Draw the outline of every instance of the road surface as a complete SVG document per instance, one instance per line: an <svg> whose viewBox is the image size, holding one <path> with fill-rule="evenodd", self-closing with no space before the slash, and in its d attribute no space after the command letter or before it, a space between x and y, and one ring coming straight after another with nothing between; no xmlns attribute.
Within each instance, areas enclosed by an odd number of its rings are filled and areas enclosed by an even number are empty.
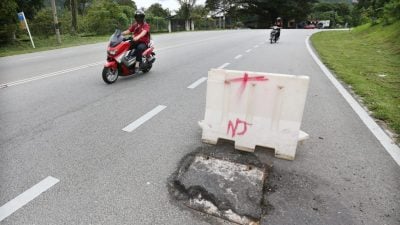
<svg viewBox="0 0 400 225"><path fill-rule="evenodd" d="M173 173L182 157L201 146L201 130L196 122L204 118L206 83L197 80L207 76L209 68L223 67L231 69L311 76L311 82L303 120L302 128L311 138L298 147L295 161L275 159L272 150L258 149L255 154L263 161L274 165L269 178L268 209L260 224L400 224L400 168L326 77L307 51L305 39L315 31L307 30L283 30L280 43L272 45L267 42L268 30L234 30L167 34L155 36L157 59L152 71L145 75L119 79L114 85L106 85L101 78L102 65L106 56L106 43L0 58L0 84L10 85L0 89L0 207L19 196L28 203L22 207L16 207L12 214L5 217L0 224L200 224L219 223L204 215L180 208L171 200L166 187L167 178ZM124 132L124 128L155 108L157 113L131 132ZM43 185L43 193L33 197L31 188L39 183Z"/></svg>

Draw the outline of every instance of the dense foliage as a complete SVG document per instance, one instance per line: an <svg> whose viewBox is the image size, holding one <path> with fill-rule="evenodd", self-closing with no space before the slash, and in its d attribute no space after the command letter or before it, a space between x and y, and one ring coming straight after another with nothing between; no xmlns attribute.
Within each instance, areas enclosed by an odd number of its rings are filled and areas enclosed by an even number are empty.
<svg viewBox="0 0 400 225"><path fill-rule="evenodd" d="M126 29L130 22L130 18L132 18L132 9L128 9L124 10L124 7L130 7L124 5L122 6L115 2L110 1L106 0L95 0L92 5L89 9L85 19L86 19L86 23L87 31L91 33L100 34L108 34L113 32L116 28L122 29Z"/></svg>
<svg viewBox="0 0 400 225"><path fill-rule="evenodd" d="M396 21L400 20L400 0L391 0L391 1L386 4L385 3L383 14L384 21L389 24L393 23Z"/></svg>
<svg viewBox="0 0 400 225"><path fill-rule="evenodd" d="M18 6L16 2L12 0L8 1L0 1L0 43L6 43L12 40L13 36L13 31L14 33L17 28L17 19L15 15L15 13L17 10Z"/></svg>
<svg viewBox="0 0 400 225"><path fill-rule="evenodd" d="M153 17L166 18L172 15L168 9L164 9L160 3L153 3L146 11L146 16L149 17Z"/></svg>
<svg viewBox="0 0 400 225"><path fill-rule="evenodd" d="M250 27L262 28L270 25L278 15L284 19L285 25L289 21L296 21L296 23L309 20L330 20L333 27L348 25L355 26L369 22L376 23L383 19L387 23L392 23L400 18L400 0L359 0L359 3L354 3L350 0L323 0L319 1L315 0L249 0L206 0L206 6L215 14L223 13L225 15L239 20Z"/></svg>
<svg viewBox="0 0 400 225"><path fill-rule="evenodd" d="M277 17L282 17L287 22L290 20L300 21L306 19L308 14L311 13L313 3L317 2L317 0L284 0L280 1L274 0L206 0L206 6L216 14L223 13L228 17L232 17L250 27L259 28L265 28L272 25Z"/></svg>
<svg viewBox="0 0 400 225"><path fill-rule="evenodd" d="M163 8L161 4L155 3L146 9L147 19L154 31L166 31L168 27L168 18L174 15L173 19L177 21L181 20L183 24L177 25L184 28L187 21L194 21L196 29L212 29L220 27L223 19L223 27L234 28L243 26L254 28L265 28L270 27L278 16L283 18L284 25L288 26L289 22L297 24L303 21L330 20L332 27L340 27L345 25L354 26L366 23L378 23L391 24L400 19L400 0L360 0L356 5L350 0L231 0L206 0L206 5L196 5L196 0L175 0L180 4L180 8L174 13L167 9ZM137 7L134 1L130 0L56 0L60 30L62 34L80 34L91 35L108 34L116 28L126 29L133 20L133 13ZM17 12L24 11L34 36L41 36L45 37L53 35L55 27L51 10L50 1L38 0L8 0L0 2L0 43L4 44L14 40L27 32L18 29Z"/></svg>
<svg viewBox="0 0 400 225"><path fill-rule="evenodd" d="M355 5L354 14L360 18L360 24L370 22L373 24L375 24L383 21L386 24L390 24L400 19L400 0L359 0L359 3Z"/></svg>

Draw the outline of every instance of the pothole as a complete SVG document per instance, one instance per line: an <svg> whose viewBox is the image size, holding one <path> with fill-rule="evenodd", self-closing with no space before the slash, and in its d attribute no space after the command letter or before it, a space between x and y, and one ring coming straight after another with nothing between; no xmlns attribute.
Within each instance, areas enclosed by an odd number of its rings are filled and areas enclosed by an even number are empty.
<svg viewBox="0 0 400 225"><path fill-rule="evenodd" d="M243 154L237 151L226 154L222 152L202 151L198 151L183 158L177 171L171 177L169 181L169 190L173 197L184 205L192 209L218 217L238 224L249 225L259 224L263 211L264 182L267 177L267 173L266 166L258 161L256 157L251 153Z"/></svg>

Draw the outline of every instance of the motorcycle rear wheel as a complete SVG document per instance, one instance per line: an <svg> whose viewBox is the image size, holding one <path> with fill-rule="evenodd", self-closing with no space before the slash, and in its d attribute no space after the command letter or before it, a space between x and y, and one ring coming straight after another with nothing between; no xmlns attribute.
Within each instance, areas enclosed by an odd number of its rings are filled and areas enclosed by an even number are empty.
<svg viewBox="0 0 400 225"><path fill-rule="evenodd" d="M113 70L112 68L104 67L102 74L103 81L108 84L111 84L117 81L119 74L119 73L118 69Z"/></svg>

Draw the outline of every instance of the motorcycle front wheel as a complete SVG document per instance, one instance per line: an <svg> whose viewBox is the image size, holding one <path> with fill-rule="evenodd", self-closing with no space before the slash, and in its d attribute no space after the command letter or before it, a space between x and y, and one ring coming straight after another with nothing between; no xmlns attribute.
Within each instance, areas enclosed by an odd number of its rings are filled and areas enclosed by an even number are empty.
<svg viewBox="0 0 400 225"><path fill-rule="evenodd" d="M147 65L144 69L142 69L143 74L144 73L147 73L151 70L152 66L152 64Z"/></svg>
<svg viewBox="0 0 400 225"><path fill-rule="evenodd" d="M102 77L105 83L110 84L114 83L118 78L119 74L118 69L114 69L106 67L105 66L102 73Z"/></svg>

